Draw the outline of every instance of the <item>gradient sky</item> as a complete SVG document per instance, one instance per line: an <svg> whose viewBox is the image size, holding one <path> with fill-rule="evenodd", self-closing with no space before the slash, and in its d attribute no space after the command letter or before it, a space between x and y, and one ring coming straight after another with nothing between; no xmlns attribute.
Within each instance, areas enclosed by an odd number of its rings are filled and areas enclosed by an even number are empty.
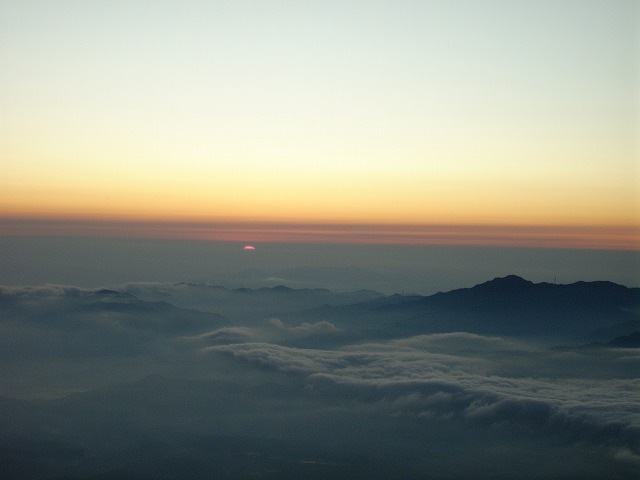
<svg viewBox="0 0 640 480"><path fill-rule="evenodd" d="M637 1L313 1L64 1L2 0L0 8L0 214L4 218L74 218L181 221L235 221L393 224L618 226L640 227L639 119L640 103L640 9Z"/></svg>

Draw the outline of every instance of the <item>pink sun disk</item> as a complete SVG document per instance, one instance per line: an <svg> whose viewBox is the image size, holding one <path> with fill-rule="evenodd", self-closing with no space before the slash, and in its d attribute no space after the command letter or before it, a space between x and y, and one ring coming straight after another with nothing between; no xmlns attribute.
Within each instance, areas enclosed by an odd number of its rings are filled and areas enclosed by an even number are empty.
<svg viewBox="0 0 640 480"><path fill-rule="evenodd" d="M247 251L251 251L255 250L255 247L250 245L247 245L243 247L243 250Z"/></svg>

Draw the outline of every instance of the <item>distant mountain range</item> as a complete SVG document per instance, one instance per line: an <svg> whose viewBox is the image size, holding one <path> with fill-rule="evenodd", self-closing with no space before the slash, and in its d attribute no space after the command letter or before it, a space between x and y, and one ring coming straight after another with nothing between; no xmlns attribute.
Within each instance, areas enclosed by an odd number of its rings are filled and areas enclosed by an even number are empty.
<svg viewBox="0 0 640 480"><path fill-rule="evenodd" d="M70 288L51 297L47 302L37 301L44 293L35 293L38 287L20 295L0 292L0 309L6 321L21 319L17 326L25 325L27 319L51 328L77 328L91 324L101 332L99 339L113 338L116 343L124 330L162 334L194 334L226 326L261 326L267 319L275 318L285 322L284 327L325 322L326 329L317 331L312 338L304 337L305 346L327 342L334 344L366 339L396 338L414 335L453 332L466 332L484 335L521 336L562 340L573 344L606 343L640 330L640 288L631 288L604 281L567 284L533 283L513 274L474 286L428 296L395 294L388 296L369 290L339 293L324 289L294 289L281 285L269 288L229 288L203 284L131 284L120 291L104 289L93 292ZM8 350L16 350L17 345L7 345ZM297 337L290 342L302 341Z"/></svg>
<svg viewBox="0 0 640 480"><path fill-rule="evenodd" d="M560 346L553 347L554 350L564 351L580 349L583 350L587 349L610 348L640 348L640 331L636 331L628 335L620 336L606 343L594 342L576 347Z"/></svg>
<svg viewBox="0 0 640 480"><path fill-rule="evenodd" d="M424 297L394 295L347 306L326 306L306 312L303 317L329 319L340 326L366 323L368 329L378 329L381 336L401 336L419 333L436 333L463 331L482 334L549 337L557 336L605 341L640 330L640 288L630 288L609 282L581 282L565 285L545 283L533 283L514 275L502 277L471 287Z"/></svg>
<svg viewBox="0 0 640 480"><path fill-rule="evenodd" d="M624 479L637 477L638 439L637 375L640 357L640 290L606 282L579 282L568 285L534 283L512 275L467 288L426 296L385 295L369 290L342 292L310 288L228 288L212 284L132 283L113 289L90 290L65 286L0 287L0 476L3 480L194 479L372 479L399 480L425 478ZM532 462L547 469L529 473Z"/></svg>

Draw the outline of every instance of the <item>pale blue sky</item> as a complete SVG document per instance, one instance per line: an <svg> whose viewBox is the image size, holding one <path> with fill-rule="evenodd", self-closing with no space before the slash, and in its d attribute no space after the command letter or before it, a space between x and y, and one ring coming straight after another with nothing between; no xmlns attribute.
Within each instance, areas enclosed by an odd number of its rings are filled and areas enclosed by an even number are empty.
<svg viewBox="0 0 640 480"><path fill-rule="evenodd" d="M18 213L54 213L78 214L79 197L90 212L122 214L138 208L140 214L157 215L174 205L174 215L214 216L213 203L240 217L253 214L264 219L299 218L302 210L315 219L362 219L388 221L394 213L403 222L516 222L523 213L529 223L638 223L639 4L635 1L134 1L3 1L0 5L0 111L0 154L3 158L0 213ZM386 211L379 192L393 204L407 207L399 212ZM446 206L443 212L432 207L434 201ZM326 204L329 192L337 202Z"/></svg>

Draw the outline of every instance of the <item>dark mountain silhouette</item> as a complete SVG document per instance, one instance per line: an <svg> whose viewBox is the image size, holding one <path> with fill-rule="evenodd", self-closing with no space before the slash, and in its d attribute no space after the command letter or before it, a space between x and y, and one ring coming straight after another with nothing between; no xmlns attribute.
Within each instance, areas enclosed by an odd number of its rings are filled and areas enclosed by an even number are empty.
<svg viewBox="0 0 640 480"><path fill-rule="evenodd" d="M102 289L95 292L94 291L94 295L100 297L111 297L130 298L133 296L131 295L126 293L122 293L114 290L108 289Z"/></svg>
<svg viewBox="0 0 640 480"><path fill-rule="evenodd" d="M161 339L168 341L177 335L191 335L228 325L229 321L219 314L187 308L180 308L165 302L150 302L142 300L133 295L109 290L102 290L97 292L40 292L17 295L5 295L10 301L0 303L0 317L3 327L9 329L11 333L0 337L0 358L61 358L102 357L118 354L139 354L147 351Z"/></svg>
<svg viewBox="0 0 640 480"><path fill-rule="evenodd" d="M550 349L560 351L571 351L592 350L608 348L640 348L640 331L637 331L630 334L618 337L606 343L598 342L594 342L587 344L576 346L555 346Z"/></svg>
<svg viewBox="0 0 640 480"><path fill-rule="evenodd" d="M0 287L0 360L3 372L0 397L0 479L168 479L379 478L403 480L409 478L636 478L638 452L634 381L637 377L637 358L629 349L639 345L640 290L604 282L580 282L570 285L536 284L513 275L466 288L428 296L381 295L366 291L338 293L322 289L293 289L285 286L255 289L231 289L203 284L134 283L117 290L90 291L75 287ZM597 345L586 345L585 332L613 333ZM526 475L533 463L552 467ZM547 345L584 345L551 349ZM540 347L542 335L552 340ZM451 464L464 467L451 474ZM421 335L438 332L458 332L442 335Z"/></svg>
<svg viewBox="0 0 640 480"><path fill-rule="evenodd" d="M205 284L169 284L159 285L153 288L132 284L126 289L137 297L153 303L157 301L167 301L179 307L194 307L200 310L218 313L238 323L263 323L265 318L320 307L324 305L346 305L363 302L382 297L381 293L369 290L361 290L350 292L335 292L321 288L292 288L282 285L258 288L229 288Z"/></svg>
<svg viewBox="0 0 640 480"><path fill-rule="evenodd" d="M619 337L607 343L608 346L618 348L640 348L640 331L636 331L628 335Z"/></svg>
<svg viewBox="0 0 640 480"><path fill-rule="evenodd" d="M353 305L332 307L326 306L306 313L307 317L327 319L341 326L367 323L369 328L378 328L381 336L392 336L416 333L438 333L456 331L464 331L484 334L582 337L597 329L612 328L625 323L632 327L640 318L640 289L626 287L609 282L581 282L565 285L542 283L536 284L511 274L471 287L425 297L419 296L406 297L395 295Z"/></svg>
<svg viewBox="0 0 640 480"><path fill-rule="evenodd" d="M96 292L75 302L69 310L73 314L81 316L85 314L93 315L98 314L117 314L120 322L129 328L158 330L160 332L194 332L206 327L218 326L228 323L227 319L220 315L201 311L189 308L181 308L165 301L155 301L151 302L142 300L131 294L105 289Z"/></svg>

